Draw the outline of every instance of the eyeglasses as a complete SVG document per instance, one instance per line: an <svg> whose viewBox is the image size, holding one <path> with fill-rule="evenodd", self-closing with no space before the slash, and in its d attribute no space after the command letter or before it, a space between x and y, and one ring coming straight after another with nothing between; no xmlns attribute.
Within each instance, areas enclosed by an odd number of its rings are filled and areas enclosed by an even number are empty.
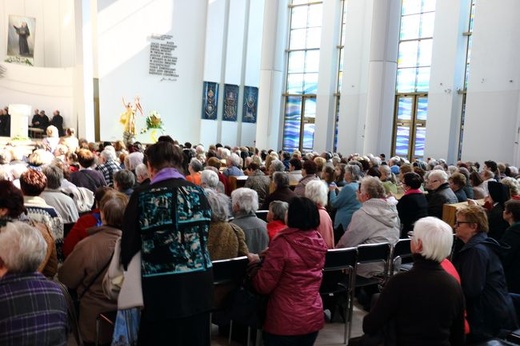
<svg viewBox="0 0 520 346"><path fill-rule="evenodd" d="M429 183L434 183L439 182L439 180L429 180Z"/></svg>
<svg viewBox="0 0 520 346"><path fill-rule="evenodd" d="M474 222L464 221L456 221L454 225L454 227L459 227L460 224L465 224L472 223Z"/></svg>

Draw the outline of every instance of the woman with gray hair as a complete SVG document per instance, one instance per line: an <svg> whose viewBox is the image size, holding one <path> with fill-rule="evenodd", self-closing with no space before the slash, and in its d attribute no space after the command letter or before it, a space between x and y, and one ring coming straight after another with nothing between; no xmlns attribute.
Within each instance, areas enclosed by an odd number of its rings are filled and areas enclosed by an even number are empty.
<svg viewBox="0 0 520 346"><path fill-rule="evenodd" d="M383 243L387 242L391 244L396 243L399 238L400 230L400 222L396 207L388 202L385 198L385 190L383 184L378 178L370 176L362 179L357 195L359 200L362 204L361 208L354 213L351 221L345 233L341 238L337 245L338 248L349 247L354 247L362 244ZM362 268L360 265L359 275L366 277L371 277L377 273L379 266L367 265Z"/></svg>
<svg viewBox="0 0 520 346"><path fill-rule="evenodd" d="M225 193L225 188L224 184L220 181L217 168L211 166L207 166L201 173L201 187L208 189L212 189L220 193Z"/></svg>
<svg viewBox="0 0 520 346"><path fill-rule="evenodd" d="M269 238L267 232L266 222L258 218L255 213L258 209L258 196L256 191L248 188L238 188L232 192L231 196L232 202L232 210L235 217L232 223L240 227L244 231L248 248L252 253L258 253L264 250L268 245Z"/></svg>
<svg viewBox="0 0 520 346"><path fill-rule="evenodd" d="M249 253L247 245L245 241L245 234L241 228L229 222L231 201L229 197L212 189L205 189L206 196L211 207L212 213L208 237L207 245L210 255L212 261L217 260L225 259L247 255Z"/></svg>
<svg viewBox="0 0 520 346"><path fill-rule="evenodd" d="M271 202L269 206L269 210L267 216L267 229L270 241L281 231L287 227L285 223L285 218L288 208L288 203L283 201L276 200Z"/></svg>
<svg viewBox="0 0 520 346"><path fill-rule="evenodd" d="M327 185L324 181L320 180L315 180L308 183L305 188L305 196L317 204L320 219L320 223L317 230L322 236L328 248L330 249L334 248L334 239L333 224L331 219L325 207L327 204L327 197L328 189Z"/></svg>
<svg viewBox="0 0 520 346"><path fill-rule="evenodd" d="M350 224L353 213L361 207L361 205L355 196L359 186L359 181L362 175L359 165L349 164L345 168L345 172L344 177L345 183L340 192L334 184L329 187L330 192L329 197L331 206L336 209L336 213L334 223L334 229L337 234L337 239L341 237L346 229Z"/></svg>
<svg viewBox="0 0 520 346"><path fill-rule="evenodd" d="M46 256L47 248L46 242L40 233L26 223L16 221L4 224L0 231L0 343L12 345L66 345L68 336L68 325L67 304L60 287L55 283L36 271Z"/></svg>
<svg viewBox="0 0 520 346"><path fill-rule="evenodd" d="M453 241L452 229L448 224L434 217L427 217L417 221L414 228L414 232L411 242L411 250L414 256L413 270L394 276L389 280L376 303L363 321L363 331L372 337L378 334L380 338L384 340L383 329L390 327L395 340L399 340L399 344L420 345L426 344L447 345L464 345L464 296L461 286L454 277L444 270L441 264L450 254Z"/></svg>

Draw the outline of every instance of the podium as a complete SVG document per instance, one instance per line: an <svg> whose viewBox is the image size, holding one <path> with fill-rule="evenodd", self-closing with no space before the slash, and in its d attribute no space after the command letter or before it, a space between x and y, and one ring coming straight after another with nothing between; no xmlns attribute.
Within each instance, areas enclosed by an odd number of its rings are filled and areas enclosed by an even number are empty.
<svg viewBox="0 0 520 346"><path fill-rule="evenodd" d="M29 105L19 104L9 104L9 112L11 116L10 121L10 134L11 138L27 138L28 134L28 127L29 117L31 114L33 108Z"/></svg>

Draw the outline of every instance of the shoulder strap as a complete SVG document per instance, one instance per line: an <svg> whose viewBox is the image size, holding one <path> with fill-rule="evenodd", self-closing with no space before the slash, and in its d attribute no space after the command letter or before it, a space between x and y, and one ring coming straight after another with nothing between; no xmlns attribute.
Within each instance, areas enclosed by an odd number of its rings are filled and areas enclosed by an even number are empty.
<svg viewBox="0 0 520 346"><path fill-rule="evenodd" d="M91 183L93 183L96 187L97 185L97 184L94 179L90 176L91 175L87 173L86 170L81 170L79 171L84 173L82 174L87 177Z"/></svg>
<svg viewBox="0 0 520 346"><path fill-rule="evenodd" d="M81 300L86 293L87 293L90 288L99 277L108 267L111 262L112 258L114 254L114 251L113 251L109 259L105 265L103 267L96 275L93 280L92 280L83 291L80 296L79 294L78 300Z"/></svg>

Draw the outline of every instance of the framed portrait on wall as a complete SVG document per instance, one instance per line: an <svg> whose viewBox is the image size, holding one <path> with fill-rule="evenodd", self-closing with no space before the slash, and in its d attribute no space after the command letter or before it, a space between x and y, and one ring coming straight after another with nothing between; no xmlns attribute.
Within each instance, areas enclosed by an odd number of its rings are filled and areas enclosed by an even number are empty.
<svg viewBox="0 0 520 346"><path fill-rule="evenodd" d="M203 84L203 93L202 97L203 99L201 117L204 120L217 120L218 98L218 92L219 84L212 82L206 82L206 80Z"/></svg>
<svg viewBox="0 0 520 346"><path fill-rule="evenodd" d="M7 52L7 56L12 57L11 61L12 62L32 63L34 55L35 31L35 18L14 15L10 15L9 18L8 29Z"/></svg>
<svg viewBox="0 0 520 346"><path fill-rule="evenodd" d="M238 99L238 95L239 89L238 85L225 84L224 91L224 101L223 120L228 121L237 121Z"/></svg>
<svg viewBox="0 0 520 346"><path fill-rule="evenodd" d="M242 122L251 123L256 123L257 115L258 88L256 87L245 86L244 88L243 105Z"/></svg>

